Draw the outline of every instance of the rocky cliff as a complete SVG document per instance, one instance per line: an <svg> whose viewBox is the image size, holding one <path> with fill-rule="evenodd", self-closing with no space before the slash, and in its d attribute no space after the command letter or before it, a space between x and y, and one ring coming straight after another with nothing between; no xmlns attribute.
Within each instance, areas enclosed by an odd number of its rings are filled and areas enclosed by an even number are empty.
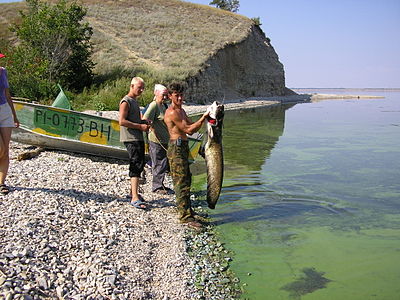
<svg viewBox="0 0 400 300"><path fill-rule="evenodd" d="M239 99L251 97L279 96L295 94L294 92L285 87L285 82L284 67L269 40L258 26L253 25L246 36L241 42L227 45L221 49L206 61L204 69L194 76L187 79L187 84L188 88L187 99L189 101L199 103L206 103L213 100L232 99Z"/></svg>

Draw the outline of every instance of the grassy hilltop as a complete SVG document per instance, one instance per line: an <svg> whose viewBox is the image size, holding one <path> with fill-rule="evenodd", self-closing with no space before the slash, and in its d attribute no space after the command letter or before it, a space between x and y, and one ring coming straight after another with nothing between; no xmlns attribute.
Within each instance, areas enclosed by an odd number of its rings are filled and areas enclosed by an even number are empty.
<svg viewBox="0 0 400 300"><path fill-rule="evenodd" d="M240 40L245 37L247 30L252 26L252 21L245 17L208 6L194 4L176 0L116 1L106 1L102 2L87 0L83 3L89 7L87 19L93 27L95 32L93 39L95 46L94 58L98 65L98 70L103 68L108 69L117 65L129 67L136 65L144 65L174 77L183 79L196 73L201 68L208 57L226 44Z"/></svg>
<svg viewBox="0 0 400 300"><path fill-rule="evenodd" d="M95 105L93 98L98 98L106 108L111 109L104 98L111 97L117 99L126 92L128 82L127 78L133 75L143 75L150 86L155 82L162 82L166 83L176 80L184 80L205 69L207 59L226 45L238 43L246 37L253 23L249 18L209 6L195 4L177 0L110 0L106 1L92 0L80 0L79 2L88 9L86 20L90 23L94 31L92 38L94 49L92 58L96 65L95 70L97 87L87 91L87 98L76 101L89 102L88 106ZM18 11L26 7L24 2L0 4L2 15L0 19L0 39L16 40L7 28L10 23L18 22L19 15ZM144 102L151 101L151 86L144 96ZM101 96L101 90L108 90L105 96Z"/></svg>

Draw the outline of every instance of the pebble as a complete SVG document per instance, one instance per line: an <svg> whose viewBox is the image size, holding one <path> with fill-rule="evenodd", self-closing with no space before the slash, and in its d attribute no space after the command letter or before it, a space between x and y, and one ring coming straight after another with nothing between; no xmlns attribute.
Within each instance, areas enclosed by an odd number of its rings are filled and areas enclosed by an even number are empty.
<svg viewBox="0 0 400 300"><path fill-rule="evenodd" d="M0 196L0 237L1 241L0 262L0 299L175 299L234 299L237 295L230 286L234 282L229 274L227 251L216 241L211 229L198 234L178 222L174 196L168 196L151 193L151 173L147 170L147 183L139 187L151 209L145 211L130 206L126 197L129 191L128 164L122 161L57 151L43 151L35 158L19 161L15 159L19 154L33 148L27 145L11 142L10 149L11 160L7 182L13 190L7 196ZM168 176L166 185L172 187L171 180ZM199 274L203 274L203 280L199 286ZM198 249L189 253L188 248Z"/></svg>

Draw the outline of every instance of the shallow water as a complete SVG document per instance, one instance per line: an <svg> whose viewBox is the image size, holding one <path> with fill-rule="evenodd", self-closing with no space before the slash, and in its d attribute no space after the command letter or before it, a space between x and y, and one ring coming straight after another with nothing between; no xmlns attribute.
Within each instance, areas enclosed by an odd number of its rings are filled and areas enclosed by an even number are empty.
<svg viewBox="0 0 400 300"><path fill-rule="evenodd" d="M238 276L245 291L242 298L260 299L399 299L400 257L400 91L324 91L319 92L330 94L334 93L384 95L386 99L360 100L326 100L321 102L230 112L226 114L224 132L224 148L225 176L221 196L216 209L210 213L227 248L231 249L235 254L231 267ZM204 175L195 176L195 185L199 189L204 189Z"/></svg>

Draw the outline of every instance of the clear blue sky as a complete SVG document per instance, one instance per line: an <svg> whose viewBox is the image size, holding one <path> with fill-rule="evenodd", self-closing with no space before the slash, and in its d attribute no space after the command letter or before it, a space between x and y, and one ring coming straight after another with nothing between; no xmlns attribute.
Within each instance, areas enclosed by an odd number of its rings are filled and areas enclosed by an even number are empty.
<svg viewBox="0 0 400 300"><path fill-rule="evenodd" d="M294 88L299 87L400 87L400 0L263 0L240 0L240 5L238 13L250 17L260 17L263 31L269 37L285 68L286 86ZM208 5L211 0L191 0L187 2L204 4ZM0 2L12 2L5 0L0 0Z"/></svg>
<svg viewBox="0 0 400 300"><path fill-rule="evenodd" d="M240 5L238 13L250 17L260 17L263 31L269 37L285 68L286 86L291 87L400 87L400 0L251 0L239 0ZM209 4L210 0L187 0L194 3Z"/></svg>

